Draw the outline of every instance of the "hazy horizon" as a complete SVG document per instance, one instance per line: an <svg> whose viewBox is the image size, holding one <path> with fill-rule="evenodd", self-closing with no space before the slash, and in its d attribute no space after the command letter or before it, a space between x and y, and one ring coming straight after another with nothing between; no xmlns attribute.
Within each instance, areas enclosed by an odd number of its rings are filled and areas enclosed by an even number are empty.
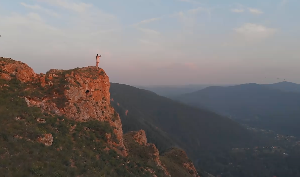
<svg viewBox="0 0 300 177"><path fill-rule="evenodd" d="M116 0L107 1L97 0L17 0L15 1L0 1L0 56L9 57L26 63L38 73L47 71L52 68L67 69L95 65L95 54L101 54L100 65L107 73L111 82L133 85L185 85L189 84L198 85L231 85L247 83L276 83L284 80L300 84L300 53L298 49L300 45L300 25L298 21L300 1L292 0L239 1L235 0L216 2L205 0L130 0L126 1Z"/></svg>
<svg viewBox="0 0 300 177"><path fill-rule="evenodd" d="M277 81L279 82L262 83L257 83L251 82L253 83L249 82L241 83L223 84L185 84L181 85L177 84L173 85L133 85L131 86L146 87L150 88L165 87L175 88L191 87L208 86L233 86L247 84L272 84L283 83L287 83L300 84L298 83L286 81ZM127 84L125 83L120 83L123 84ZM116 82L111 82L114 83Z"/></svg>

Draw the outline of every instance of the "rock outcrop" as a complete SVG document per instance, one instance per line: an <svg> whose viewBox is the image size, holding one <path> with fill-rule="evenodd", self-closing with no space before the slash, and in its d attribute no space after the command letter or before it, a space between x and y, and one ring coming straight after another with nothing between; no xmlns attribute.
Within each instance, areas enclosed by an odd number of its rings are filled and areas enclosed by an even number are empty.
<svg viewBox="0 0 300 177"><path fill-rule="evenodd" d="M146 148L148 149L147 152L151 152L145 156L147 157L155 162L156 165L163 171L166 176L171 176L169 172L167 171L166 167L162 164L160 160L159 151L154 144L150 143L147 143L147 139L146 134L144 130L139 130L141 131L134 132L130 132L126 134L128 138L127 139L131 138L136 142L134 143L138 143L141 148ZM131 149L130 147L129 149ZM132 149L134 149L133 147ZM134 153L133 151L132 153Z"/></svg>
<svg viewBox="0 0 300 177"><path fill-rule="evenodd" d="M173 151L176 151L176 156L179 157L180 157L186 161L183 161L181 165L193 176L196 177L201 177L198 174L198 173L193 163L191 162L193 161L190 161L185 151L184 151L180 149L178 149Z"/></svg>
<svg viewBox="0 0 300 177"><path fill-rule="evenodd" d="M43 137L38 138L38 140L39 142L44 144L46 146L51 146L53 142L53 138L52 134L44 134Z"/></svg>
<svg viewBox="0 0 300 177"><path fill-rule="evenodd" d="M198 176L197 171L195 167L192 162L185 162L187 163L183 163L183 166L186 170L187 168L187 171L195 177L199 177L199 174Z"/></svg>
<svg viewBox="0 0 300 177"><path fill-rule="evenodd" d="M1 57L0 60L0 66L1 76L0 78L7 80L11 80L11 77L14 76L19 80L22 82L27 82L31 81L37 76L33 69L31 68L26 64L22 62L13 60L9 58L5 58Z"/></svg>
<svg viewBox="0 0 300 177"><path fill-rule="evenodd" d="M29 84L28 89L35 93L24 98L28 106L33 107L39 107L44 112L51 114L61 115L73 120L80 121L96 120L108 122L114 129L114 133L116 137L113 141L112 135L107 135L109 143L113 149L123 156L128 156L123 141L123 134L121 120L119 116L111 106L110 103L110 94L109 89L110 85L109 78L104 71L105 70L93 66L68 70L64 70L52 69L45 74L37 74L27 65L21 62L2 58L0 61L0 77L6 80L10 80L11 76L15 76L18 81ZM40 90L44 90L43 93L37 94Z"/></svg>
<svg viewBox="0 0 300 177"><path fill-rule="evenodd" d="M146 134L144 130L141 130L137 132L134 132L133 137L136 142L141 145L147 145L147 141Z"/></svg>
<svg viewBox="0 0 300 177"><path fill-rule="evenodd" d="M161 158L164 163L166 163L167 170L168 169L174 169L171 174L173 176L180 176L180 172L181 173L184 171L190 175L191 176L196 177L200 177L194 165L191 160L190 161L186 153L186 152L181 149L175 148L173 148L164 153Z"/></svg>

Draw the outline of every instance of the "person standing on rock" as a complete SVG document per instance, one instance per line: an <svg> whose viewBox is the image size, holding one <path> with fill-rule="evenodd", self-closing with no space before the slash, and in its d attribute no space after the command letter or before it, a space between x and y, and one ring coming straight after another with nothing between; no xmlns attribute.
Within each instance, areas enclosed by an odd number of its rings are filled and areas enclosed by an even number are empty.
<svg viewBox="0 0 300 177"><path fill-rule="evenodd" d="M97 53L96 58L96 66L99 67L99 64L101 55L98 55Z"/></svg>

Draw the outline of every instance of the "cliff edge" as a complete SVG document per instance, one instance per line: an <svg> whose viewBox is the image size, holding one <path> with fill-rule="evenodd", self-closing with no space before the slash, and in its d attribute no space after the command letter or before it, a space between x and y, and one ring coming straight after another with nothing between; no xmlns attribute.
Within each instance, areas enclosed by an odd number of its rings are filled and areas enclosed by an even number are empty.
<svg viewBox="0 0 300 177"><path fill-rule="evenodd" d="M14 168L20 168L19 172L26 170L30 173L39 175L53 173L53 168L61 175L72 174L81 176L100 175L105 174L111 176L149 176L172 176L170 170L160 159L159 152L154 144L148 144L144 130L123 135L121 119L110 103L110 85L109 78L103 69L92 66L67 70L52 69L44 74L37 74L25 63L7 58L0 58L0 87L1 93L0 116L2 135L0 142L3 146L0 149L0 163L9 166L5 160L12 158ZM18 175L18 170L10 170L0 165L0 173L10 175ZM191 176L197 176L193 164L185 163L181 166L193 172ZM30 154L28 164L24 165L19 161ZM136 156L136 149L147 156ZM54 164L45 159L55 160ZM21 148L11 148L22 144ZM33 147L38 153L31 152ZM46 146L37 146L36 143ZM56 167L47 168L52 165ZM14 162L14 158L19 159Z"/></svg>

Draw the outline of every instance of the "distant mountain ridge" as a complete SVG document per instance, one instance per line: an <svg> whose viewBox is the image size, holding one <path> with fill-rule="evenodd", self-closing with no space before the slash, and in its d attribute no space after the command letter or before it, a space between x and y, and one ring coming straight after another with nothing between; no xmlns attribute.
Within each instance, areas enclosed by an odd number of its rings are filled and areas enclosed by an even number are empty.
<svg viewBox="0 0 300 177"><path fill-rule="evenodd" d="M225 87L210 87L191 93L182 95L176 98L178 100L187 104L201 108L206 108L232 118L254 126L258 126L262 128L266 128L278 131L282 133L291 134L300 136L300 132L297 127L300 123L300 94L296 92L291 92L291 90L296 90L297 84L285 83L280 83L276 84L267 85L253 84L247 84Z"/></svg>
<svg viewBox="0 0 300 177"><path fill-rule="evenodd" d="M137 86L135 87L151 91L161 96L162 96L170 98L175 96L192 92L205 88L211 85L184 85L182 86Z"/></svg>
<svg viewBox="0 0 300 177"><path fill-rule="evenodd" d="M268 87L271 88L277 89L282 91L291 92L295 92L300 93L300 84L298 84L290 82L284 81L285 82L281 82L272 84L263 84L263 85Z"/></svg>
<svg viewBox="0 0 300 177"><path fill-rule="evenodd" d="M214 84L210 85L206 84L200 84L198 85L189 85L175 86L177 85L171 86L135 86L135 87L151 91L161 96L167 97L170 98L174 98L181 95L196 92L203 89L210 87L219 86L223 87L234 86L238 86L236 85L231 84L225 85L218 85ZM295 92L300 93L300 84L284 81L285 82L281 82L272 84L258 84L260 85L279 90L287 92ZM245 84L241 84L239 85L243 85Z"/></svg>

